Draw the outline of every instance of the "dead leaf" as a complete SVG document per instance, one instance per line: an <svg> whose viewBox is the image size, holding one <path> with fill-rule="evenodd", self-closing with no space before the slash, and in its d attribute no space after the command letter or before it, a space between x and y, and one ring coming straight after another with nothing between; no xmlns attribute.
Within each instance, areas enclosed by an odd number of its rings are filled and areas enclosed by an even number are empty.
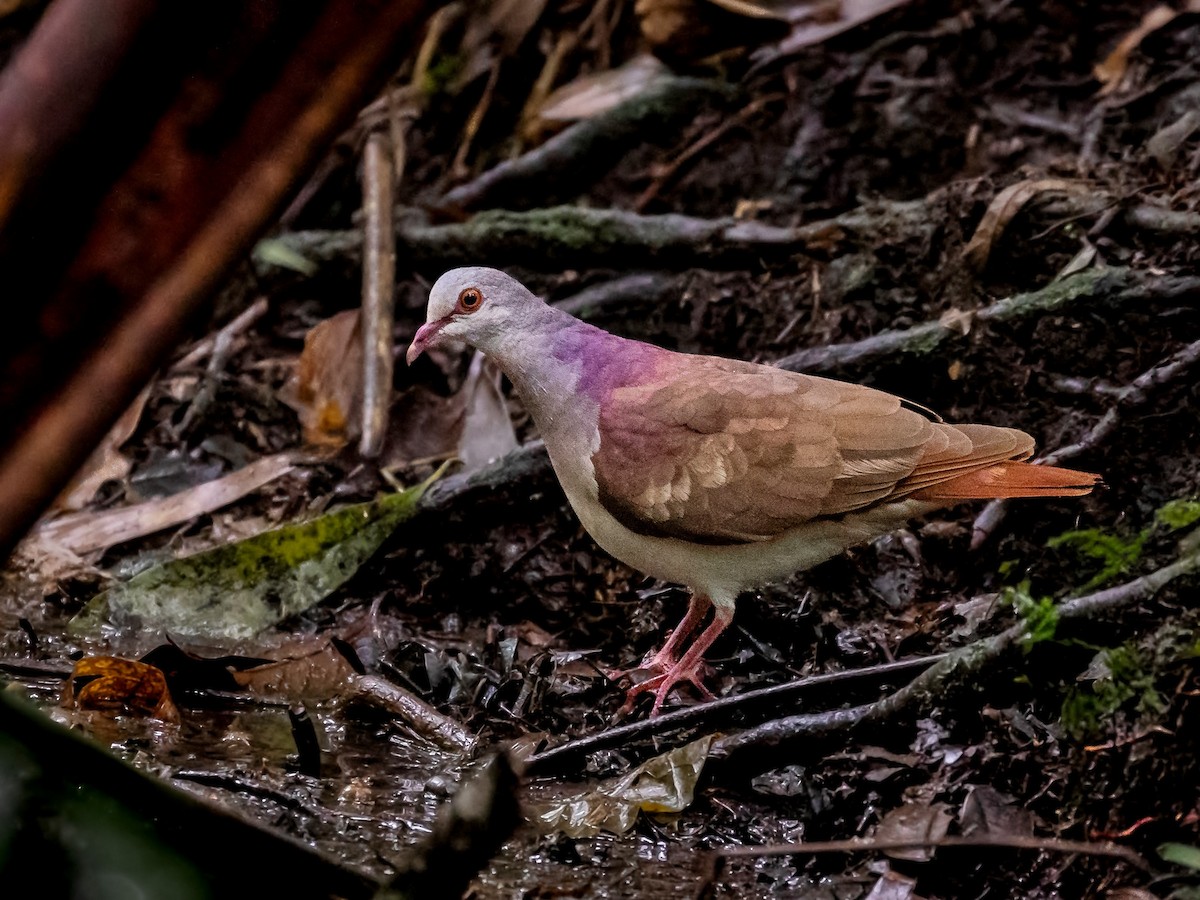
<svg viewBox="0 0 1200 900"><path fill-rule="evenodd" d="M1089 268L1093 265L1098 257L1098 247L1084 237L1078 252L1063 267L1055 276L1055 280L1060 280Z"/></svg>
<svg viewBox="0 0 1200 900"><path fill-rule="evenodd" d="M487 15L489 24L495 33L501 40L501 51L506 57L517 50L540 18L546 6L547 0L492 0Z"/></svg>
<svg viewBox="0 0 1200 900"><path fill-rule="evenodd" d="M342 311L313 327L307 335L294 375L282 393L281 400L296 410L304 430L304 440L313 446L341 447L358 437L361 431L363 384L363 354L360 309Z"/></svg>
<svg viewBox="0 0 1200 900"><path fill-rule="evenodd" d="M424 387L416 386L401 394L391 412L391 428L385 450L384 465L392 468L418 461L428 461L458 457L467 472L478 470L517 447L518 443L507 406L500 388L501 372L482 354L476 352L463 387L452 397L440 397Z"/></svg>
<svg viewBox="0 0 1200 900"><path fill-rule="evenodd" d="M756 18L770 18L782 20L787 20L790 8L800 5L810 5L806 3L797 4L795 0L707 0L715 5L739 15Z"/></svg>
<svg viewBox="0 0 1200 900"><path fill-rule="evenodd" d="M517 448L518 443L509 412L500 388L501 371L481 353L475 353L462 393L466 396L462 430L457 451L465 472L472 472L484 467L500 457Z"/></svg>
<svg viewBox="0 0 1200 900"><path fill-rule="evenodd" d="M445 460L455 455L462 432L465 409L465 396L461 391L450 397L444 397L422 385L415 385L400 393L395 400L389 416L389 434L385 444L382 465L387 468L395 468L419 461Z"/></svg>
<svg viewBox="0 0 1200 900"><path fill-rule="evenodd" d="M900 874L889 869L878 880L864 900L909 900L915 896L916 880Z"/></svg>
<svg viewBox="0 0 1200 900"><path fill-rule="evenodd" d="M290 701L323 701L340 694L357 673L335 642L326 637L303 640L289 648L286 656L267 663L233 672L231 677L243 688L260 697Z"/></svg>
<svg viewBox="0 0 1200 900"><path fill-rule="evenodd" d="M171 698L164 673L160 669L142 662L116 657L99 656L85 658L76 663L70 677L64 684L62 702L63 707L143 717L151 717L170 722L179 722L179 714Z"/></svg>
<svg viewBox="0 0 1200 900"><path fill-rule="evenodd" d="M1126 34L1105 59L1094 67L1093 74L1102 85L1098 93L1101 97L1111 94L1120 87L1128 70L1130 56L1147 36L1174 20L1180 13L1165 4L1160 4L1144 14L1138 26ZM1200 6L1193 1L1188 4L1188 11L1195 11L1195 7Z"/></svg>
<svg viewBox="0 0 1200 900"><path fill-rule="evenodd" d="M81 509L91 501L100 487L107 481L124 479L130 472L133 463L120 451L120 447L136 432L152 386L147 385L114 424L68 485L51 506L51 511L75 511Z"/></svg>
<svg viewBox="0 0 1200 900"><path fill-rule="evenodd" d="M776 48L777 54L786 55L801 49L818 44L887 12L906 4L910 0L841 0L837 2L790 3L786 18L792 23L792 31Z"/></svg>
<svg viewBox="0 0 1200 900"><path fill-rule="evenodd" d="M974 310L963 310L952 306L939 317L939 323L945 328L965 336L969 334L973 324L975 314Z"/></svg>
<svg viewBox="0 0 1200 900"><path fill-rule="evenodd" d="M639 54L615 69L584 74L556 90L547 97L537 114L543 122L569 122L587 119L605 112L642 93L670 76L670 70L652 54Z"/></svg>
<svg viewBox="0 0 1200 900"><path fill-rule="evenodd" d="M1161 128L1147 141L1146 150L1165 170L1171 168L1181 147L1200 127L1200 110L1192 109L1187 111L1175 121Z"/></svg>
<svg viewBox="0 0 1200 900"><path fill-rule="evenodd" d="M961 255L979 272L985 268L994 245L1008 225L1024 206L1040 194L1052 191L1079 193L1086 191L1087 187L1080 183L1053 178L1025 180L1009 186L993 198L970 240L963 250Z"/></svg>
<svg viewBox="0 0 1200 900"><path fill-rule="evenodd" d="M746 0L636 0L635 11L643 37L656 55L669 61L687 64L733 48L758 45L778 39L787 33L789 27L784 12L770 9L781 4Z"/></svg>
<svg viewBox="0 0 1200 900"><path fill-rule="evenodd" d="M930 804L922 802L913 802L886 813L876 829L873 840L883 843L938 841L944 838L954 818L945 804ZM934 847L911 847L883 851L891 858L916 861L927 861L932 858Z"/></svg>
<svg viewBox="0 0 1200 900"><path fill-rule="evenodd" d="M707 735L684 746L650 759L627 775L605 781L598 788L550 802L529 804L530 813L538 825L546 832L561 831L574 838L595 836L603 830L617 835L628 831L636 821L639 813L679 813L690 806L713 736Z"/></svg>
<svg viewBox="0 0 1200 900"><path fill-rule="evenodd" d="M1034 831L1033 815L1027 810L1017 805L1013 797L1001 793L989 785L973 785L964 801L959 818L962 834L981 837L991 835L1032 835Z"/></svg>
<svg viewBox="0 0 1200 900"><path fill-rule="evenodd" d="M293 469L292 454L282 453L261 459L228 475L172 495L138 504L96 512L82 512L66 515L40 524L31 534L28 542L52 544L80 555L104 549L178 525L232 503Z"/></svg>

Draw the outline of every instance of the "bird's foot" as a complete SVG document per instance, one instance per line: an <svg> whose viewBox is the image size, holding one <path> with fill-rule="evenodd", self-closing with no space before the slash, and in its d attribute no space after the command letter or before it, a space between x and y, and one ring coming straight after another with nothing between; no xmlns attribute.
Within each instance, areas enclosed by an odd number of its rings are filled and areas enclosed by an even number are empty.
<svg viewBox="0 0 1200 900"><path fill-rule="evenodd" d="M626 714L632 712L637 698L643 694L654 693L654 700L649 717L656 716L670 693L678 683L685 682L691 685L704 700L715 700L715 696L702 681L708 668L701 660L686 667L681 661L670 660L666 665L661 662L652 667L658 672L649 678L630 687L619 713ZM635 671L652 670L651 664L645 664Z"/></svg>
<svg viewBox="0 0 1200 900"><path fill-rule="evenodd" d="M703 655L732 620L733 608L731 603L717 606L712 621L696 639L682 656L676 659L675 654L687 633L695 626L710 601L697 593L684 621L660 651L639 669L656 669L658 673L630 688L620 712L629 713L638 695L654 692L654 701L649 717L656 716L674 686L685 681L695 687L703 699L716 699L702 682L707 668L703 661Z"/></svg>
<svg viewBox="0 0 1200 900"><path fill-rule="evenodd" d="M652 655L648 655L638 664L629 668L608 669L603 673L612 681L618 681L628 678L633 678L639 673L650 672L650 680L658 679L678 663L672 648L667 644Z"/></svg>

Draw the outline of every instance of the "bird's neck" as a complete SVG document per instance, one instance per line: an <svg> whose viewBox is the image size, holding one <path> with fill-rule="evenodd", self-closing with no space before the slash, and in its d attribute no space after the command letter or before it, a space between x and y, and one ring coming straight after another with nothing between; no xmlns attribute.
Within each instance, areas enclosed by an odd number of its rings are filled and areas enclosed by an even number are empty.
<svg viewBox="0 0 1200 900"><path fill-rule="evenodd" d="M593 421L598 408L615 388L639 382L652 375L659 359L669 352L653 346L622 338L580 321L562 311L549 307L536 323L491 352L497 363L508 377L543 434L564 417L591 416Z"/></svg>

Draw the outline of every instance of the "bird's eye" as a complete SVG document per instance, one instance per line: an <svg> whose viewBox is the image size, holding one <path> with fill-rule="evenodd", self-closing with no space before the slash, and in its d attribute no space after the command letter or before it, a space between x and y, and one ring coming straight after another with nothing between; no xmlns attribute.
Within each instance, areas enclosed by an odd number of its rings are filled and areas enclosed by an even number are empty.
<svg viewBox="0 0 1200 900"><path fill-rule="evenodd" d="M457 304L459 312L470 313L476 311L482 304L484 298L482 293L478 288L465 288L459 295Z"/></svg>

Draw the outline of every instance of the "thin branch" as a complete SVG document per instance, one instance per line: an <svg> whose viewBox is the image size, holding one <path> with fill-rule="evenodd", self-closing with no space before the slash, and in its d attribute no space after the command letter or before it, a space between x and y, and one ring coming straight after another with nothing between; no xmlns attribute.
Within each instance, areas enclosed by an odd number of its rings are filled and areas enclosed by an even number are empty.
<svg viewBox="0 0 1200 900"><path fill-rule="evenodd" d="M446 716L413 694L379 676L368 675L356 678L353 683L355 697L385 709L398 716L418 733L447 749L462 752L470 751L476 744L476 736L454 719Z"/></svg>
<svg viewBox="0 0 1200 900"><path fill-rule="evenodd" d="M726 217L709 219L677 214L643 215L623 210L559 206L524 211L486 210L466 221L432 226L413 210L397 222L397 243L413 264L465 264L528 265L539 268L587 265L640 266L738 265L765 255L807 253L824 258L839 247L868 245L931 231L934 226L924 201L878 202L826 220L792 227ZM315 260L352 257L361 252L361 233L352 231L297 231L279 237L286 245Z"/></svg>
<svg viewBox="0 0 1200 900"><path fill-rule="evenodd" d="M1029 835L1005 834L991 834L976 836L946 836L938 839L920 840L892 840L852 839L720 848L710 854L710 868L700 885L699 896L709 898L729 859L769 856L836 853L872 853L903 850L926 850L936 848L985 848L1031 850L1064 854L1080 854L1113 858L1147 873L1154 871L1146 859L1131 848L1108 842L1079 841Z"/></svg>
<svg viewBox="0 0 1200 900"><path fill-rule="evenodd" d="M393 382L395 253L393 214L395 185L394 176L395 171L389 138L381 132L374 132L368 139L364 149L362 174L364 251L362 271L363 377L361 454L369 459L379 455L387 432Z"/></svg>
<svg viewBox="0 0 1200 900"><path fill-rule="evenodd" d="M1003 323L1053 313L1065 313L1085 304L1090 312L1103 305L1116 308L1146 302L1178 299L1200 293L1200 278L1192 276L1148 277L1143 273L1128 269L1090 270L1069 276L1037 290L1007 298L975 311L971 317L973 323ZM963 330L938 321L929 321L905 330L883 332L860 341L805 349L775 363L788 370L823 373L866 370L901 357L921 359L944 353L947 343L964 340Z"/></svg>
<svg viewBox="0 0 1200 900"><path fill-rule="evenodd" d="M473 209L516 203L523 197L546 201L547 195L568 190L574 195L605 175L630 147L658 136L671 137L676 124L691 120L703 105L722 100L732 90L719 81L670 77L654 87L606 112L574 124L534 149L514 159L502 162L473 180L448 192L438 205L449 208Z"/></svg>
<svg viewBox="0 0 1200 900"><path fill-rule="evenodd" d="M941 660L946 654L937 654L932 656L895 662L858 669L813 676L717 699L666 713L654 718L629 723L571 741L530 756L525 762L525 772L546 772L575 762L583 755L685 728L698 727L713 729L729 719L734 713L751 711L769 704L775 709L784 701L793 701L797 696L819 688L825 694L829 688L867 681L876 682L930 667Z"/></svg>

